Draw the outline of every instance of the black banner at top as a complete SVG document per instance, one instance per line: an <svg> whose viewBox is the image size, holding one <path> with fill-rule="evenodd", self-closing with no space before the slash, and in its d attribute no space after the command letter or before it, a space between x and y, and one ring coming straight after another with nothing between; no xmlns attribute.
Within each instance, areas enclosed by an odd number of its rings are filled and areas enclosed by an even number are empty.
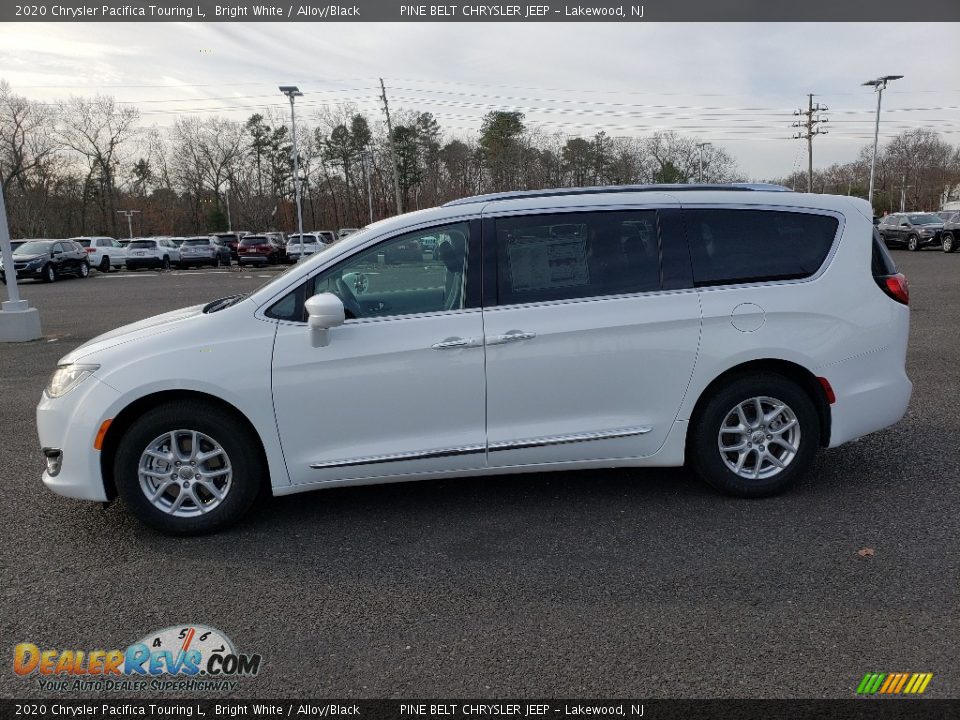
<svg viewBox="0 0 960 720"><path fill-rule="evenodd" d="M37 0L23 2L4 0L0 5L0 22L336 22L636 22L796 22L817 21L840 22L960 22L960 0L805 0L801 2L784 2L779 0L581 0L574 2L533 0L465 2L435 2L412 0L208 0Z"/></svg>

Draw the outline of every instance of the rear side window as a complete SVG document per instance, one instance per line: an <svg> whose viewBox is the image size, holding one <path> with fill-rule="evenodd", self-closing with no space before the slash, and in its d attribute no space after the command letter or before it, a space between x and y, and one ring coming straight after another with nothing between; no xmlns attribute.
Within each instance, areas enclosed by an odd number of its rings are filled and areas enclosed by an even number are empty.
<svg viewBox="0 0 960 720"><path fill-rule="evenodd" d="M872 268L872 273L875 278L880 278L894 275L898 272L895 264L889 252L878 231L874 230L873 235Z"/></svg>
<svg viewBox="0 0 960 720"><path fill-rule="evenodd" d="M514 304L631 293L660 289L659 246L656 211L574 213L497 218L494 223L497 242L498 298L500 304Z"/></svg>
<svg viewBox="0 0 960 720"><path fill-rule="evenodd" d="M703 286L805 278L814 274L822 265L835 238L839 223L835 218L816 214L782 211L734 209L693 209L684 211L692 261L695 286Z"/></svg>

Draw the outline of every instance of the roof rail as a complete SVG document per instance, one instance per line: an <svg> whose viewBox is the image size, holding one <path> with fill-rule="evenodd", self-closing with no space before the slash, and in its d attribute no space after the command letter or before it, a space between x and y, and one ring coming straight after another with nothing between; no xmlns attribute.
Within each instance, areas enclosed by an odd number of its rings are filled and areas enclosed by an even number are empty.
<svg viewBox="0 0 960 720"><path fill-rule="evenodd" d="M723 191L760 191L791 192L789 188L777 184L761 183L728 183L724 184L683 184L621 185L563 188L504 192L465 197L445 203L443 207L494 201L541 197L608 194L644 192L680 192L704 190Z"/></svg>

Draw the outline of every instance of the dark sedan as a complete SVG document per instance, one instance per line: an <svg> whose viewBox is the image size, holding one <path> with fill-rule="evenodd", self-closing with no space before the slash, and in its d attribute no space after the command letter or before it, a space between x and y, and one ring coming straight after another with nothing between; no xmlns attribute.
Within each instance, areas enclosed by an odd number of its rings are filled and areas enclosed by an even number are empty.
<svg viewBox="0 0 960 720"><path fill-rule="evenodd" d="M32 240L19 245L13 252L14 266L17 278L31 278L49 282L53 282L63 275L75 275L82 278L87 278L90 269L86 251L78 243L68 240ZM6 283L5 269L0 259L0 281Z"/></svg>
<svg viewBox="0 0 960 720"><path fill-rule="evenodd" d="M878 229L883 239L888 246L905 246L908 250L916 251L927 245L939 243L943 222L937 215L930 213L895 213L884 217L878 225Z"/></svg>

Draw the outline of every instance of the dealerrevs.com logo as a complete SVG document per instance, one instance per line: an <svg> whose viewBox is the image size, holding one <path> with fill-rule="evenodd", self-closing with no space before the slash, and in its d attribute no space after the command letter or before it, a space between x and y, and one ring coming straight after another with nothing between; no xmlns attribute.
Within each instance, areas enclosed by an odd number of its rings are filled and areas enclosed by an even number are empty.
<svg viewBox="0 0 960 720"><path fill-rule="evenodd" d="M240 686L240 678L253 677L260 672L262 655L238 653L233 643L225 634L214 628L198 624L184 624L170 627L149 634L124 649L47 649L25 641L14 648L13 669L18 676L35 678L40 689L50 691L115 691L124 692L205 691L236 691Z"/></svg>

